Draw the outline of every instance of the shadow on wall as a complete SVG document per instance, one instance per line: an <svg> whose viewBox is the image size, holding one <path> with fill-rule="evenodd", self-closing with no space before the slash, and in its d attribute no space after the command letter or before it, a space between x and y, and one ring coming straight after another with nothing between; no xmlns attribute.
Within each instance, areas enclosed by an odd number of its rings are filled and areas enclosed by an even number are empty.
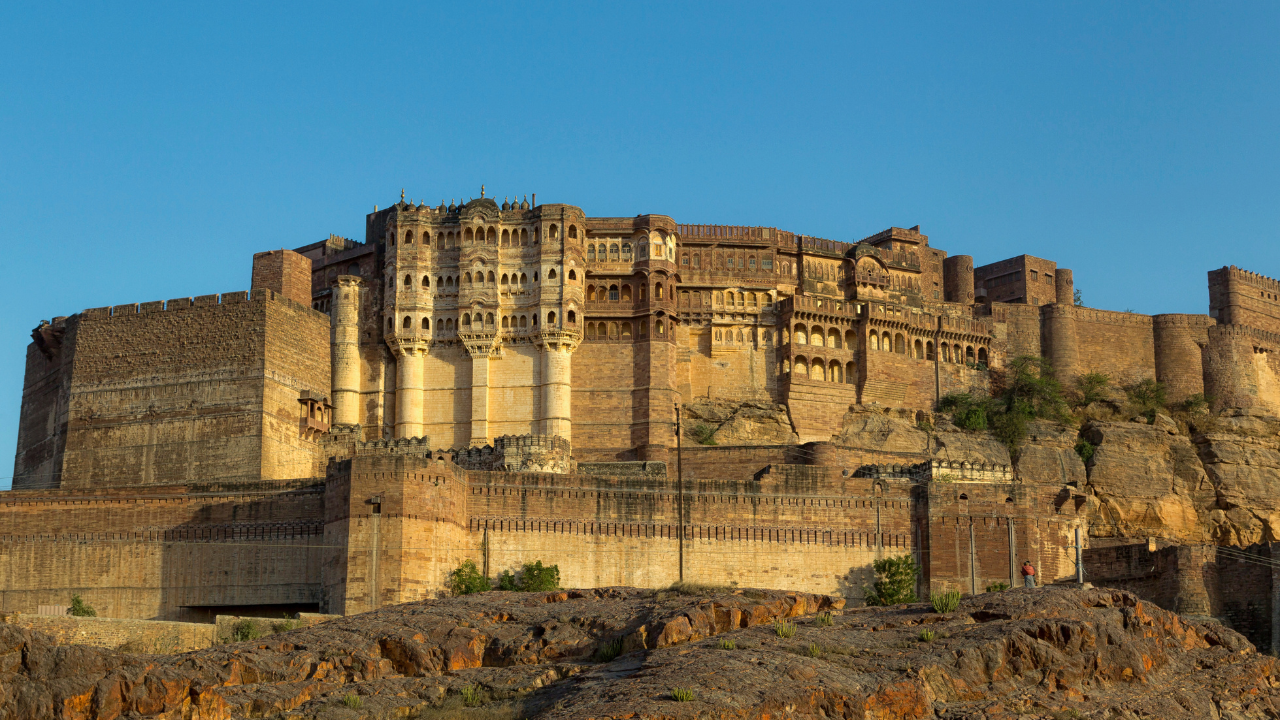
<svg viewBox="0 0 1280 720"><path fill-rule="evenodd" d="M321 560L323 549L323 485L293 489L254 499L218 498L200 508L191 520L165 531L160 572L160 604L158 619L211 623L218 614L281 618L300 612L319 612L321 594Z"/></svg>

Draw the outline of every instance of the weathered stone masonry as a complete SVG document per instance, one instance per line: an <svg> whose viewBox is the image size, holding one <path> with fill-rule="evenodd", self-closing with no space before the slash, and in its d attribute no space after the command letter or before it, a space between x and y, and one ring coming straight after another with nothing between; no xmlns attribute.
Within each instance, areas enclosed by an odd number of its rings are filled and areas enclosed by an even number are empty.
<svg viewBox="0 0 1280 720"><path fill-rule="evenodd" d="M1046 579L1070 577L1084 468L1070 449L1019 468L958 436L942 446L892 448L868 429L887 418L927 417L942 394L988 389L990 372L1018 354L1044 354L1067 377L1099 369L1123 380L1160 379L1177 399L1204 391L1236 406L1280 407L1275 281L1232 268L1211 272L1211 315L1145 316L1075 307L1071 271L1026 255L983 267L933 247L919 229L890 228L856 243L841 243L770 228L679 224L669 217L592 218L573 205L497 202L483 197L461 205L398 203L367 216L364 242L340 238L254 255L250 291L92 309L39 325L29 347L13 491L0 497L0 610L31 610L78 593L112 617L183 619L295 609L350 613L442 592L447 572L471 558L491 576L537 558L560 565L566 585L663 585L680 578L860 595L875 558L911 553L925 569L921 589L953 587L969 592L1017 579L1017 562L1031 558ZM693 408L732 415L714 446L694 444ZM675 476L676 407L686 409L683 484Z"/></svg>

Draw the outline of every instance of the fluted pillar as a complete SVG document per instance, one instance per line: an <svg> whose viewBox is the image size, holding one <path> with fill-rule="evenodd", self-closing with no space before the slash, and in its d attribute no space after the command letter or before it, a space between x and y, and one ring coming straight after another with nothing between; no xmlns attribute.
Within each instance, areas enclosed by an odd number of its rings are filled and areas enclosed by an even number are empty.
<svg viewBox="0 0 1280 720"><path fill-rule="evenodd" d="M397 354L396 423L396 438L413 438L422 436L424 383L423 370L426 348L409 345L401 345Z"/></svg>
<svg viewBox="0 0 1280 720"><path fill-rule="evenodd" d="M571 369L572 355L580 339L578 333L571 331L549 331L542 334L542 400L543 416L541 424L543 434L561 437L572 443L571 394Z"/></svg>
<svg viewBox="0 0 1280 720"><path fill-rule="evenodd" d="M360 395L359 314L360 296L363 282L359 277L343 275L337 278L337 285L333 288L331 337L332 359L331 382L332 386L333 424L356 424L360 422Z"/></svg>

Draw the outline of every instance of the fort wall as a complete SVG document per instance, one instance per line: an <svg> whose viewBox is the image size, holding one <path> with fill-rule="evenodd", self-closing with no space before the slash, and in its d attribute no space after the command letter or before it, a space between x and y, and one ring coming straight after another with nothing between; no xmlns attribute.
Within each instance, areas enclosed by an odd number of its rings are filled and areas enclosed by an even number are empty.
<svg viewBox="0 0 1280 720"><path fill-rule="evenodd" d="M1230 266L1208 272L1210 315L1220 323L1246 325L1271 333L1280 334L1280 281L1234 266Z"/></svg>
<svg viewBox="0 0 1280 720"><path fill-rule="evenodd" d="M0 610L34 612L39 605L67 605L72 594L79 594L104 617L198 620L213 618L211 608L278 608L286 610L315 610L319 603L319 551L315 546L321 535L322 495L302 482L272 483L257 481L246 486L162 486L143 489L22 491L7 493L0 514Z"/></svg>
<svg viewBox="0 0 1280 720"><path fill-rule="evenodd" d="M1203 354L1204 362L1205 393L1220 407L1255 408L1280 414L1280 336L1240 325L1214 325L1207 329L1208 344Z"/></svg>
<svg viewBox="0 0 1280 720"><path fill-rule="evenodd" d="M256 253L253 257L251 280L251 290L266 289L306 307L310 307L312 302L312 260L292 250L279 249L275 251Z"/></svg>
<svg viewBox="0 0 1280 720"><path fill-rule="evenodd" d="M1106 373L1116 385L1124 385L1155 377L1155 346L1152 316L1057 304L1042 308L1042 349L1060 378L1069 383L1082 374L1093 372Z"/></svg>
<svg viewBox="0 0 1280 720"><path fill-rule="evenodd" d="M1203 350L1208 344L1208 329L1216 322L1206 315L1164 314L1153 316L1153 325L1156 379L1165 385L1168 398L1171 402L1179 402L1192 395L1204 392L1204 381Z"/></svg>

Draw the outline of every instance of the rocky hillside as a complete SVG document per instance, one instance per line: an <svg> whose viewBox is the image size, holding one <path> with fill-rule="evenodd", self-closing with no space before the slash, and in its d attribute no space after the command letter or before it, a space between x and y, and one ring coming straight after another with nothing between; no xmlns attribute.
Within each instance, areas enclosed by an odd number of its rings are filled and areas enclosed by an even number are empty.
<svg viewBox="0 0 1280 720"><path fill-rule="evenodd" d="M1014 465L1022 482L1073 483L1088 494L1091 537L1163 538L1174 542L1243 545L1280 540L1280 420L1249 409L1180 421L1158 414L1152 423L1141 417L1131 421L1089 420L1076 427L1044 421L1032 422L1028 437L1015 458L989 433L961 431L939 414L925 427L909 412L856 408L847 413L833 442L854 447L925 454L942 459L964 459ZM1086 464L1076 447L1082 439L1093 453Z"/></svg>
<svg viewBox="0 0 1280 720"><path fill-rule="evenodd" d="M1124 592L1111 590L1025 589L967 597L953 613L937 614L927 604L847 610L839 598L773 591L741 590L723 594L611 588L534 594L496 592L396 606L250 642L170 656L136 656L83 646L53 647L44 635L0 625L0 716L3 720L153 718L320 718L332 720L387 718L857 718L861 719L1062 718L1276 718L1280 709L1276 659L1257 653L1241 636L1220 626L1192 624Z"/></svg>

